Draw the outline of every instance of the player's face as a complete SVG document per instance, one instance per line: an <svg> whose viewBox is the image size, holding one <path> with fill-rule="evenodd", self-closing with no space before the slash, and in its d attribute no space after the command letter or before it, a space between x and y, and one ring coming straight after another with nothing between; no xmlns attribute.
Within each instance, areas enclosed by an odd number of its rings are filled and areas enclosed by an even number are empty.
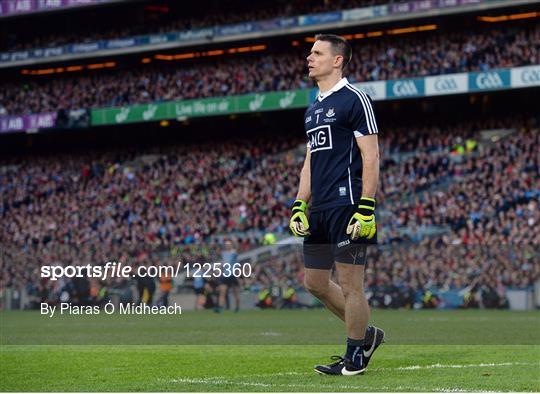
<svg viewBox="0 0 540 394"><path fill-rule="evenodd" d="M328 75L330 75L339 63L338 58L342 56L334 54L330 43L326 41L316 41L313 46L307 59L308 64L309 76L310 77L316 80L321 77Z"/></svg>

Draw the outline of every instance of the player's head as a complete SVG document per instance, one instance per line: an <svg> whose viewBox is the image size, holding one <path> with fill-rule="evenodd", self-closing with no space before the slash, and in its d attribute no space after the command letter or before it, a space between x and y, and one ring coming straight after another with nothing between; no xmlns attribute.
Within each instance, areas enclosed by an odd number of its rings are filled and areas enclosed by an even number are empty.
<svg viewBox="0 0 540 394"><path fill-rule="evenodd" d="M332 34L319 34L315 36L315 42L307 59L308 63L309 75L313 79L317 80L336 73L341 75L344 69L350 61L352 56L352 50L350 45L347 40L340 36Z"/></svg>

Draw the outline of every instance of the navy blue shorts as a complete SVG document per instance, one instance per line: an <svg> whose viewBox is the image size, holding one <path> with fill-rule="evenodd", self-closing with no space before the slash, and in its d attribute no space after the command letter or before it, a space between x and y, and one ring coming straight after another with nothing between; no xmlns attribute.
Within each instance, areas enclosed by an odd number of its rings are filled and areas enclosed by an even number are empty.
<svg viewBox="0 0 540 394"><path fill-rule="evenodd" d="M361 265L365 265L367 257L367 245L377 243L377 233L371 240L363 239L352 241L346 231L348 223L354 212L356 207L353 205L347 205L316 212L310 214L308 219L310 227L309 230L311 234L304 239L303 250L305 268L322 269L328 270L333 268L334 262Z"/></svg>

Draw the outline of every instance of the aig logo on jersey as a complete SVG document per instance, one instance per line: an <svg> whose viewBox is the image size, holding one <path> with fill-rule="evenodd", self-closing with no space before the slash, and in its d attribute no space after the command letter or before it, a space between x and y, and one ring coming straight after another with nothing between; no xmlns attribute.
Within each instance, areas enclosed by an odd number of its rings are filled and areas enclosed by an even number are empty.
<svg viewBox="0 0 540 394"><path fill-rule="evenodd" d="M322 150L332 149L332 142L331 125L322 125L309 130L306 133L310 142L310 149L311 153L316 152Z"/></svg>

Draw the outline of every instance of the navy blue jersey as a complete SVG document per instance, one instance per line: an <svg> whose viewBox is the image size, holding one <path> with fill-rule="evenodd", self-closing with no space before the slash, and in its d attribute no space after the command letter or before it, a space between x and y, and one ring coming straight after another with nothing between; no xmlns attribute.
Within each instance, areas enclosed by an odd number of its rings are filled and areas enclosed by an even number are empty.
<svg viewBox="0 0 540 394"><path fill-rule="evenodd" d="M311 212L346 205L356 204L361 197L362 187L362 161L360 151L356 142L356 137L367 136L378 132L371 100L368 95L349 84L346 78L342 78L330 91L318 96L305 112L305 128L311 155Z"/></svg>

